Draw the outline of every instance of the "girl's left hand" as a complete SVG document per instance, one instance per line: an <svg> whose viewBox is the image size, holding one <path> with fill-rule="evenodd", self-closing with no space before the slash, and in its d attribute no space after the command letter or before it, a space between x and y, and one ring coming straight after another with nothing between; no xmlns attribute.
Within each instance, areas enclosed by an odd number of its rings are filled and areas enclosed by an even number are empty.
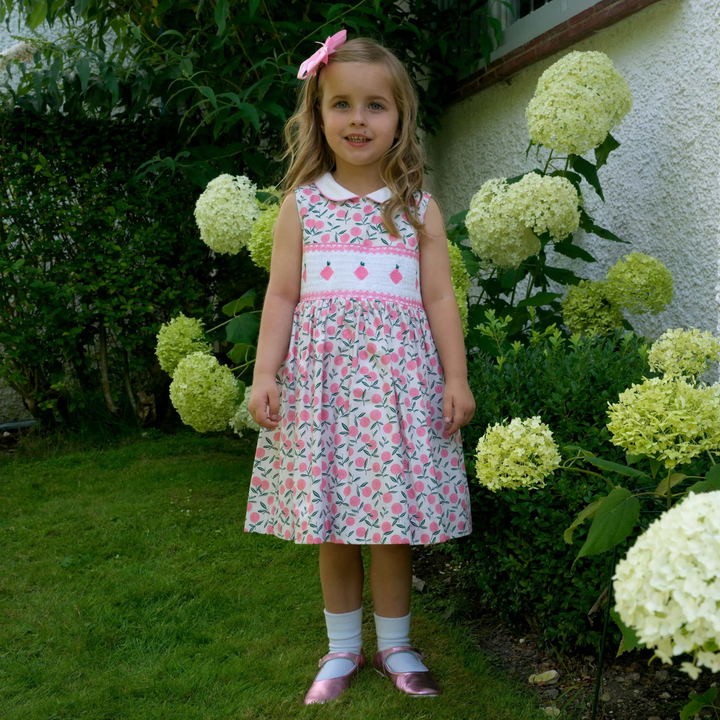
<svg viewBox="0 0 720 720"><path fill-rule="evenodd" d="M444 432L452 436L459 428L468 424L474 416L476 405L474 397L467 380L450 380L446 381L443 399L443 420L445 423Z"/></svg>

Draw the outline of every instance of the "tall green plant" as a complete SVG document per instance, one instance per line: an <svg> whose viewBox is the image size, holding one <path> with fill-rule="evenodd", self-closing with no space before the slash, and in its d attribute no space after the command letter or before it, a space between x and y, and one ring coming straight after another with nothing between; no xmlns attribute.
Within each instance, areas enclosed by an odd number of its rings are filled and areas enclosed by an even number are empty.
<svg viewBox="0 0 720 720"><path fill-rule="evenodd" d="M606 228L600 227L586 210L582 190L583 179L604 203L605 199L598 172L620 144L610 132L631 108L630 88L605 53L573 51L556 62L542 74L526 111L530 139L525 158L535 144L539 161L541 146L551 151L539 167L517 176L487 180L473 198L469 209L450 217L448 238L459 247L471 277L475 278L480 292L470 299L467 345L498 356L499 351L481 330L487 310L510 319L506 329L507 341L528 341L531 331L566 324L561 302L563 286L577 286L582 300L573 304L574 321L578 313L595 314L595 321L577 322L583 329L611 331L616 327L633 328L619 311L625 306L633 313L660 312L672 299L672 278L664 278L651 305L627 297L632 283L599 283L588 289L575 271L558 266L550 257L596 263L593 253L575 243L575 233L580 229L612 242L630 244ZM643 256L632 264L635 283L642 282L652 289L658 266L668 274L660 262ZM582 156L593 149L594 163Z"/></svg>
<svg viewBox="0 0 720 720"><path fill-rule="evenodd" d="M179 176L162 184L132 178L134 168L147 154L168 146L167 130L174 128L171 118L151 124L48 116L41 118L18 109L1 119L0 136L4 150L0 155L0 294L0 373L21 396L35 417L50 420L57 413L72 423L73 414L82 410L87 398L97 394L112 415L119 415L126 406L140 422L151 422L154 411L160 415L169 384L154 355L155 336L161 323L181 311L213 313L213 292L231 274L234 292L242 288L243 277L251 275L245 254L233 259L214 258L200 239L188 205L195 201L195 187Z"/></svg>
<svg viewBox="0 0 720 720"><path fill-rule="evenodd" d="M400 55L417 81L421 102L420 127L433 134L439 126L443 107L458 79L477 67L481 57L489 64L492 49L503 40L500 22L489 14L489 4L475 0L459 0L441 5L434 0L398 3L393 0L361 0L355 3L291 2L280 0L162 0L153 3L139 0L63 0L51 3L24 0L13 4L32 29L45 20L67 26L63 39L53 42L32 41L38 46L34 64L20 66L21 76L17 90L6 84L3 94L15 104L41 113L45 110L102 117L170 114L179 116L180 151L171 153L159 151L143 170L183 171L201 188L219 173L250 174L262 185L275 184L281 173L276 160L281 149L283 124L295 107L298 65L318 48L316 43L343 28L354 34L376 37ZM10 1L0 4L0 20Z"/></svg>

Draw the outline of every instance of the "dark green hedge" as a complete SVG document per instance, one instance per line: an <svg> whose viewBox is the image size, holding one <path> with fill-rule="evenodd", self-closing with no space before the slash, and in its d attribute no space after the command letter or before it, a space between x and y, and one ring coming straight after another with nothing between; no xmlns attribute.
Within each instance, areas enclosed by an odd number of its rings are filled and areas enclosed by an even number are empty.
<svg viewBox="0 0 720 720"><path fill-rule="evenodd" d="M180 313L209 319L217 304L257 283L257 271L245 250L234 257L214 256L200 239L192 212L199 190L181 175L132 179L137 167L158 151L167 152L177 136L177 118L155 119L150 123L83 119L57 115L40 116L17 109L0 117L0 192L0 374L21 394L34 417L52 422L52 414L59 414L71 425L92 397L107 405L110 415L134 414L142 421L152 420L148 404L153 394L158 416L167 403L168 376L159 367L154 352L159 325ZM103 388L100 364L103 341L106 349L107 382ZM219 287L224 296L213 298Z"/></svg>
<svg viewBox="0 0 720 720"><path fill-rule="evenodd" d="M620 392L639 380L647 369L639 350L644 341L631 333L623 339L621 330L613 336L601 339L584 339L578 348L567 341L557 346L548 338L510 352L502 369L487 355L476 357L468 366L469 381L477 403L475 418L462 432L470 490L473 533L448 545L455 557L463 562L462 579L480 587L487 603L509 622L528 621L556 646L565 649L596 648L601 625L599 612L593 626L586 616L607 583L610 555L580 558L574 570L570 567L587 534L589 522L577 529L572 546L563 541L563 531L586 504L607 491L607 485L587 475L557 471L542 489L523 489L493 493L477 482L475 472L475 447L488 426L505 418L539 416L551 429L557 444L577 444L605 458L625 462L624 453L610 442L605 424L608 401L616 402ZM618 549L621 558L627 543ZM561 450L563 460L569 455Z"/></svg>

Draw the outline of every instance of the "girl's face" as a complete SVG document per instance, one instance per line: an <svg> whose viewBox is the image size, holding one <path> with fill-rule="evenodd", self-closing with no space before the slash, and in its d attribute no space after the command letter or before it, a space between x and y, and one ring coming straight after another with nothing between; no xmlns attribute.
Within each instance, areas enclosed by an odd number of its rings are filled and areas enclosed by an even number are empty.
<svg viewBox="0 0 720 720"><path fill-rule="evenodd" d="M334 153L337 165L364 166L379 165L382 157L400 134L398 126L399 112L386 69L382 64L354 63L335 63L323 67L321 78L321 128L330 147Z"/></svg>

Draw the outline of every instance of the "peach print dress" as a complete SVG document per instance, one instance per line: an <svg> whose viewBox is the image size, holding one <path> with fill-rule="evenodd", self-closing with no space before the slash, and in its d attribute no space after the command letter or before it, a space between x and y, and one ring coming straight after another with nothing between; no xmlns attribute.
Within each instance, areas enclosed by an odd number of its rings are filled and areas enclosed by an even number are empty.
<svg viewBox="0 0 720 720"><path fill-rule="evenodd" d="M393 543L434 544L469 534L472 529L467 480L460 430L449 436L443 429L442 406L445 379L422 300L419 281L419 247L417 234L403 212L395 217L401 237L392 237L381 222L380 204L392 195L387 187L360 198L340 186L329 172L314 182L294 190L303 232L301 295L295 309L288 351L276 377L280 393L280 423L274 431L261 427L255 454L244 529L302 543L383 544ZM424 218L430 194L417 192L420 218Z"/></svg>

